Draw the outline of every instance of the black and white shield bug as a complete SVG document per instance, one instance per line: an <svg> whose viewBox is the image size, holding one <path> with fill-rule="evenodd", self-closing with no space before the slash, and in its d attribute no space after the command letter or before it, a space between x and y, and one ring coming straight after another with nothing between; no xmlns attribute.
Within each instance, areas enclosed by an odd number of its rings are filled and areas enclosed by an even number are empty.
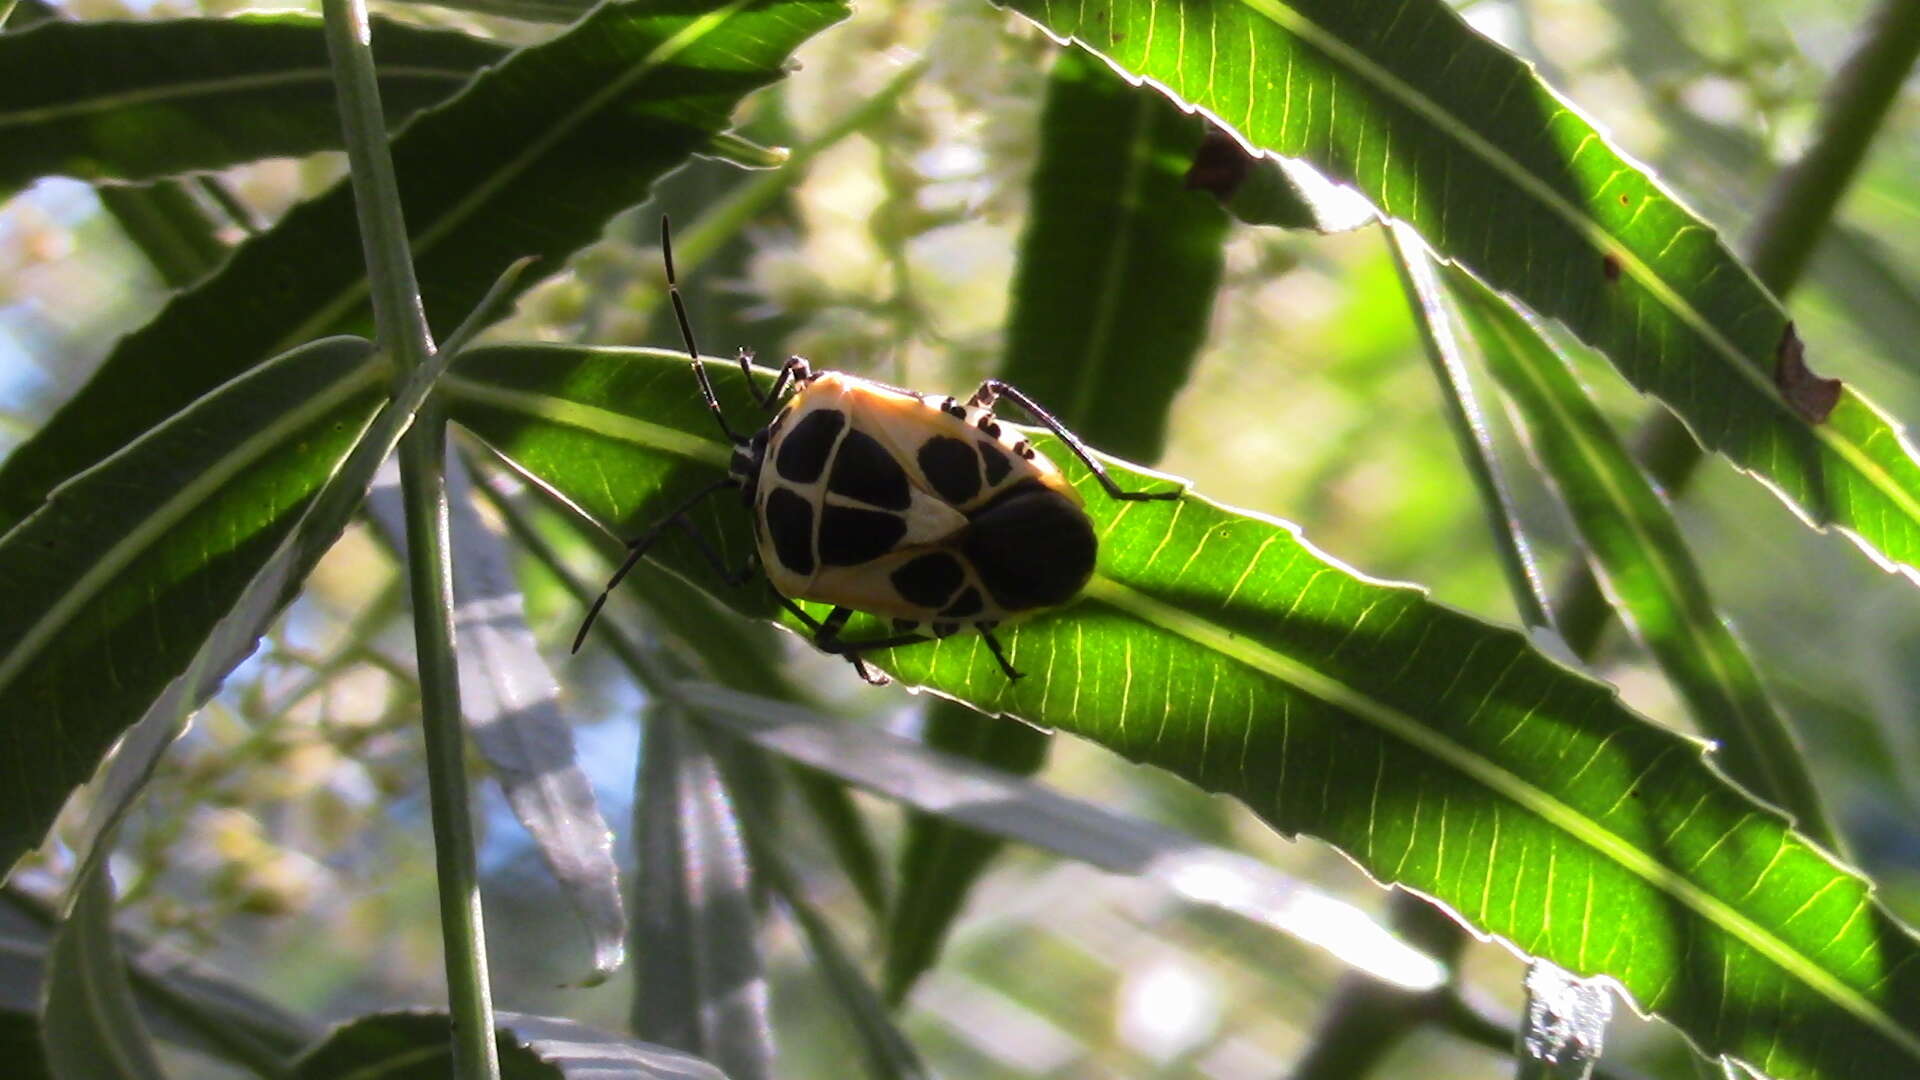
<svg viewBox="0 0 1920 1080"><path fill-rule="evenodd" d="M816 647L848 658L868 681L885 683L862 663L861 654L973 629L980 634L1009 679L1020 678L992 631L1011 617L1066 603L1085 586L1095 566L1098 541L1078 491L1020 432L999 422L993 410L1000 399L1011 400L1067 445L1114 500L1176 499L1180 491L1124 492L1073 433L1016 388L990 378L966 402L904 390L838 371L813 372L803 358L790 357L758 405L776 414L767 426L749 437L735 431L722 412L702 361L674 276L669 224L662 218L662 244L668 290L704 403L734 448L728 478L709 485L628 544L629 555L589 610L573 644L577 651L608 596L666 529L677 526L695 540L723 577L736 584L750 579L755 567L729 570L693 526L687 512L722 487L739 487L754 517L758 564L788 611L811 630ZM846 642L838 636L856 611L892 619L894 635ZM801 599L833 605L825 619L816 619L797 604ZM750 380L752 356L743 349L737 360Z"/></svg>

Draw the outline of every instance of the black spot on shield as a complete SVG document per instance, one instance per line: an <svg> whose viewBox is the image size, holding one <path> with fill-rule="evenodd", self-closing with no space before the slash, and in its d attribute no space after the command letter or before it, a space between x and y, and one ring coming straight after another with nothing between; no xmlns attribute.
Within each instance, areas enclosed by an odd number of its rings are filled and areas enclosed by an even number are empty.
<svg viewBox="0 0 1920 1080"><path fill-rule="evenodd" d="M775 466L781 477L793 483L812 483L819 478L832 451L836 439L846 422L843 414L837 410L821 409L807 414L780 443Z"/></svg>
<svg viewBox="0 0 1920 1080"><path fill-rule="evenodd" d="M884 509L905 510L910 506L909 482L905 471L877 440L859 430L852 430L844 437L836 454L828 485L829 491Z"/></svg>
<svg viewBox="0 0 1920 1080"><path fill-rule="evenodd" d="M908 531L906 519L898 514L846 507L828 506L822 510L819 546L820 560L824 566L856 566L870 561L893 550Z"/></svg>
<svg viewBox="0 0 1920 1080"><path fill-rule="evenodd" d="M796 574L812 574L815 564L812 552L813 508L805 498L785 488L775 488L765 502L764 515L776 556L784 568Z"/></svg>
<svg viewBox="0 0 1920 1080"><path fill-rule="evenodd" d="M986 482L989 487L996 486L1004 480L1011 470L1011 461L996 443L981 441L977 444L985 472Z"/></svg>
<svg viewBox="0 0 1920 1080"><path fill-rule="evenodd" d="M1035 480L1018 483L974 514L963 534L962 549L997 605L1010 612L1060 604L1076 595L1092 574L1098 543L1085 513L1065 497Z"/></svg>
<svg viewBox="0 0 1920 1080"><path fill-rule="evenodd" d="M955 438L942 436L928 440L918 451L917 458L920 468L941 498L951 504L962 504L974 498L981 488L979 461L970 443Z"/></svg>
<svg viewBox="0 0 1920 1080"><path fill-rule="evenodd" d="M943 606L964 580L964 572L958 560L951 555L940 553L930 553L914 559L897 568L890 576L893 586L903 598L912 603L923 607L937 609Z"/></svg>

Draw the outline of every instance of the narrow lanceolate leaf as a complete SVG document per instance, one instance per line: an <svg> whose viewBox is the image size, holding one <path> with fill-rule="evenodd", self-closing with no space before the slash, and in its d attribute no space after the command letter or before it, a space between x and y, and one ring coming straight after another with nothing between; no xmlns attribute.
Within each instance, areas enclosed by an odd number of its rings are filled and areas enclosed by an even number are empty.
<svg viewBox="0 0 1920 1080"><path fill-rule="evenodd" d="M745 94L778 78L793 47L847 12L840 0L734 0L717 8L701 0L607 4L553 41L517 52L446 103L419 115L392 146L422 297L436 336L444 336L474 307L508 265L525 256L540 256L546 268L600 235L609 217L645 198L653 182L728 125L731 111ZM222 381L320 333L370 327L364 262L357 244L340 242L356 230L351 192L345 184L293 210L276 227L239 248L218 275L176 299L149 324L122 340L94 378L31 440L0 465L0 525L30 513L53 485L103 457Z"/></svg>
<svg viewBox="0 0 1920 1080"><path fill-rule="evenodd" d="M105 873L82 874L72 908L56 933L48 960L41 1030L50 1072L58 1080L159 1080L164 1074L139 1014L114 935L112 920L114 901L111 880Z"/></svg>
<svg viewBox="0 0 1920 1080"><path fill-rule="evenodd" d="M123 451L56 490L40 510L0 539L0 587L13 601L0 616L0 757L15 767L0 785L0 873L37 843L72 789L89 777L109 746L189 664L206 638L352 447L385 397L387 372L362 339L329 339L278 358L222 388Z"/></svg>
<svg viewBox="0 0 1920 1080"><path fill-rule="evenodd" d="M810 902L789 869L769 816L755 809L741 820L756 872L781 899L804 936L816 967L859 1041L866 1059L868 1074L879 1080L927 1080L929 1075L912 1044L894 1022L880 996L826 918Z"/></svg>
<svg viewBox="0 0 1920 1080"><path fill-rule="evenodd" d="M0 69L10 74L0 85L0 195L45 175L65 175L90 180L137 180L190 171L217 169L265 157L298 155L340 146L340 128L318 17L285 12L218 19L186 19L143 22L48 22L0 40ZM374 39L382 70L381 91L390 124L454 93L482 67L506 55L503 46L464 34L375 20Z"/></svg>
<svg viewBox="0 0 1920 1080"><path fill-rule="evenodd" d="M705 1061L676 1051L603 1032L568 1019L503 1012L496 1016L496 1037L503 1080L729 1080L723 1072ZM303 1056L291 1074L293 1080L342 1080L378 1077L382 1080L443 1080L451 1071L449 1019L445 1014L414 1011L370 1014L341 1025Z"/></svg>
<svg viewBox="0 0 1920 1080"><path fill-rule="evenodd" d="M576 754L572 730L560 706L558 686L526 622L524 605L505 542L483 520L472 504L472 485L463 464L451 454L447 458L448 510L453 550L453 598L462 714L475 744L492 771L515 814L589 932L594 981L606 978L622 963L627 927L611 833ZM389 542L404 553L406 543L398 468L391 464L381 471L367 500L367 508Z"/></svg>
<svg viewBox="0 0 1920 1080"><path fill-rule="evenodd" d="M127 962L128 976L143 1023L158 1038L240 1065L289 1058L317 1036L306 1022L201 961L170 948L121 933L116 946ZM52 905L30 896L15 885L0 893L0 1013L21 1013L38 1018L45 963L59 922Z"/></svg>
<svg viewBox="0 0 1920 1080"><path fill-rule="evenodd" d="M1420 590L1373 581L1315 551L1291 526L1190 495L1173 502L1114 503L1053 439L1038 442L1080 488L1102 544L1097 572L1079 601L1000 630L1011 661L1028 676L1010 683L976 635L958 636L873 656L898 679L957 697L980 709L1079 734L1243 801L1284 833L1305 832L1339 846L1376 876L1437 898L1476 926L1577 975L1610 975L1641 1006L1671 1021L1708 1053L1730 1053L1777 1077L1905 1077L1920 1066L1920 943L1872 899L1870 886L1706 764L1700 744L1634 716L1610 690L1537 653L1522 635L1430 602ZM726 453L690 387L684 362L662 352L527 347L476 352L445 384L455 416L602 523L650 520L723 470ZM695 552L663 552L666 564L753 614L773 610L764 588L724 589ZM696 517L720 549L744 555L752 529L740 507L716 501ZM720 399L745 414L746 387L711 362ZM1167 480L1115 463L1123 488L1153 488ZM887 631L875 620L855 619L847 639Z"/></svg>
<svg viewBox="0 0 1920 1080"><path fill-rule="evenodd" d="M1832 845L1834 833L1804 763L1804 754L1769 698L1756 667L1716 606L1670 509L1555 350L1524 317L1456 268L1446 278L1487 364L1509 399L1531 450L1566 505L1597 574L1625 622L1649 648L1707 734L1720 742L1716 757L1732 777L1795 816L1807 834Z"/></svg>
<svg viewBox="0 0 1920 1080"><path fill-rule="evenodd" d="M1201 348L1222 266L1227 217L1214 195L1190 182L1196 158L1211 141L1207 121L1182 112L1163 96L1125 82L1096 58L1069 50L1057 58L1041 122L1042 152L1031 183L1031 207L1013 287L1011 324L1000 374L1088 440L1136 459L1156 459L1164 444L1168 413ZM972 884L999 849L999 841L930 816L913 815L902 847L899 896L889 914L884 991L898 1001L934 959ZM931 745L1025 775L1042 768L1048 736L1024 725L986 724L971 710L942 699L928 708L926 738Z"/></svg>
<svg viewBox="0 0 1920 1080"><path fill-rule="evenodd" d="M407 0L425 6L436 6L529 21L557 23L570 22L584 14L594 6L592 0Z"/></svg>
<svg viewBox="0 0 1920 1080"><path fill-rule="evenodd" d="M634 912L635 993L631 1027L640 1037L709 1058L737 1080L771 1077L773 1052L766 981L759 950L745 854L732 802L722 785L715 758L675 711L655 708L646 720L635 814L637 885Z"/></svg>
<svg viewBox="0 0 1920 1080"><path fill-rule="evenodd" d="M1204 119L1183 113L1163 97L1128 84L1097 60L1076 51L1062 53L1051 76L1042 124L1042 153L1032 181L1032 206L1020 249L1006 353L999 375L1048 408L1090 441L1133 459L1155 459L1163 448L1169 401L1184 383L1203 340L1221 271L1227 216L1209 193L1189 187L1185 178L1208 132Z"/></svg>
<svg viewBox="0 0 1920 1080"><path fill-rule="evenodd" d="M1854 391L1811 374L1787 314L1703 222L1618 150L1526 64L1473 32L1443 0L1356 4L1343 0L1008 0L1007 6L1216 116L1260 149L1299 158L1360 189L1385 213L1414 225L1434 250L1542 315L1561 320L1610 359L1630 382L1673 407L1704 445L1756 475L1816 526L1837 525L1879 559L1920 579L1920 468L1889 418Z"/></svg>

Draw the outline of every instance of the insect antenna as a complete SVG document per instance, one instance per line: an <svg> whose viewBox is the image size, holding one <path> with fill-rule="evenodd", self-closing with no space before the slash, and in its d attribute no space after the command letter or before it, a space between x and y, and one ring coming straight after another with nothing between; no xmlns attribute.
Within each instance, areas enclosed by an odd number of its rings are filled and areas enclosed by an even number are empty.
<svg viewBox="0 0 1920 1080"><path fill-rule="evenodd" d="M589 609L573 641L571 651L577 653L611 593L665 532L668 527L677 524L690 530L692 525L684 518L690 509L715 492L723 488L738 486L733 477L703 487L639 536L627 541L628 554ZM725 568L719 565L718 556L706 547L697 532L691 532L697 542L702 543L704 552L724 577L729 576Z"/></svg>
<svg viewBox="0 0 1920 1080"><path fill-rule="evenodd" d="M700 358L695 338L683 299L677 285L672 253L669 216L662 214L661 239L668 292L690 359L694 373L706 405L731 443L738 445L744 445L748 440L733 430L722 412L707 372Z"/></svg>

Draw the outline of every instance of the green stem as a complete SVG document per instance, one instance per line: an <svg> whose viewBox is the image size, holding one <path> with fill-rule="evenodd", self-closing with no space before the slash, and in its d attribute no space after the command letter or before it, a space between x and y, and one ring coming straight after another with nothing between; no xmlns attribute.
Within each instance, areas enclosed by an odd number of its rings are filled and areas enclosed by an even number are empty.
<svg viewBox="0 0 1920 1080"><path fill-rule="evenodd" d="M399 445L423 725L456 1075L464 1080L498 1080L499 1074L465 762L465 739L458 688L453 625L452 574L444 476L445 426L440 410L428 400ZM434 346L421 303L380 106L364 0L323 0L327 39L339 101L379 341L396 358L400 384L435 361Z"/></svg>
<svg viewBox="0 0 1920 1080"><path fill-rule="evenodd" d="M1783 299L1797 283L1920 52L1920 4L1910 0L1885 0L1864 25L1861 39L1835 76L1822 107L1815 140L1802 157L1775 179L1754 222L1746 247L1748 264L1762 283ZM1645 420L1635 438L1636 456L1670 496L1677 496L1691 480L1703 456L1683 424L1665 409L1658 409ZM1582 564L1570 572L1557 588L1554 607L1563 636L1576 655L1591 658L1612 615L1590 568Z"/></svg>
<svg viewBox="0 0 1920 1080"><path fill-rule="evenodd" d="M1553 625L1542 582L1520 529L1516 511L1500 474L1492 442L1457 343L1450 331L1450 322L1427 255L1416 235L1404 226L1385 224L1383 228L1427 356L1441 391L1446 416L1461 457L1479 493L1481 506L1514 602L1525 625L1552 629Z"/></svg>

